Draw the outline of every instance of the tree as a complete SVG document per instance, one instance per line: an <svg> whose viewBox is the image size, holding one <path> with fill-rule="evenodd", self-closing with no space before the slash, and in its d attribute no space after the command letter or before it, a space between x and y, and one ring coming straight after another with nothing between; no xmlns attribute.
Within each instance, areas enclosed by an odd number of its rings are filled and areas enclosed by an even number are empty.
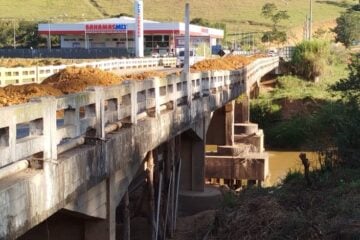
<svg viewBox="0 0 360 240"><path fill-rule="evenodd" d="M344 45L348 47L355 41L359 41L360 39L360 4L358 4L348 9L346 12L342 13L340 17L336 19L337 25L333 30L336 34L336 41L343 43Z"/></svg>
<svg viewBox="0 0 360 240"><path fill-rule="evenodd" d="M14 27L15 22L11 21L0 21L0 46L1 48L6 47L12 47L14 42ZM16 29L18 27L16 26L15 26Z"/></svg>
<svg viewBox="0 0 360 240"><path fill-rule="evenodd" d="M211 23L206 19L200 18L195 18L191 20L190 23L191 24L193 24L207 27L211 27Z"/></svg>
<svg viewBox="0 0 360 240"><path fill-rule="evenodd" d="M343 97L349 100L354 101L360 103L360 54L357 54L359 55L353 57L352 61L349 67L350 72L348 78L344 79L342 79L334 85L332 87L333 90L342 92Z"/></svg>
<svg viewBox="0 0 360 240"><path fill-rule="evenodd" d="M331 87L332 89L341 93L342 97L340 101L343 103L345 103L344 112L338 120L332 125L335 127L336 131L338 147L340 155L345 161L349 165L360 167L359 153L360 145L360 124L359 126L360 118L360 54L356 55L349 66L350 71L348 78L342 79Z"/></svg>
<svg viewBox="0 0 360 240"><path fill-rule="evenodd" d="M25 21L20 21L18 25L18 27L16 31L16 38L17 44L21 46L22 47L28 48L32 47L35 48L42 44L46 44L46 39L42 37L38 34L38 29L37 22Z"/></svg>
<svg viewBox="0 0 360 240"><path fill-rule="evenodd" d="M263 43L264 42L277 42L282 43L286 41L287 37L287 35L285 31L280 31L279 29L279 25L282 20L286 20L289 19L289 14L288 16L287 11L279 10L278 10L277 6L273 3L265 3L267 4L263 5L261 14L267 19L270 19L272 22L272 30L270 31L265 32L262 38Z"/></svg>
<svg viewBox="0 0 360 240"><path fill-rule="evenodd" d="M5 21L0 21L0 48L12 48L14 45L14 30L15 32L16 47L26 47L24 48L34 47L34 48L46 43L46 40L39 35L38 32L37 22L26 21L20 20L22 21L16 21L9 20Z"/></svg>

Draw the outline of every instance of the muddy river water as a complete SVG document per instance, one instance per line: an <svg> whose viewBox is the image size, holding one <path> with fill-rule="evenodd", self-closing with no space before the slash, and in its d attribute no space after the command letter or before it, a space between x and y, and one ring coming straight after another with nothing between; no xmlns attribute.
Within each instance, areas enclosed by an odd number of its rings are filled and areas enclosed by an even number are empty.
<svg viewBox="0 0 360 240"><path fill-rule="evenodd" d="M301 151L274 151L268 150L269 156L269 164L270 178L268 184L273 185L277 183L283 178L284 178L289 171L300 170L304 169L303 168L301 162L299 158L299 155ZM310 152L306 152L308 158L312 164L315 164L317 159L317 154L315 153Z"/></svg>

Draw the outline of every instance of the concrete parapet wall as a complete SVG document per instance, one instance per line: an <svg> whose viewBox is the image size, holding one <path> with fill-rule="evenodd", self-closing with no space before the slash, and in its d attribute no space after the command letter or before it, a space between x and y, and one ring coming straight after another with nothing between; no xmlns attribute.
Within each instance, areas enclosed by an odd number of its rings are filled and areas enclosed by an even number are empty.
<svg viewBox="0 0 360 240"><path fill-rule="evenodd" d="M0 169L23 159L40 161L43 167L38 170L28 170L0 180L0 239L14 239L41 222L60 209L65 208L100 218L104 217L103 185L110 177L116 186L115 202L119 202L148 151L191 128L197 128L197 122L209 122L210 113L223 106L246 91L246 85L257 73L250 76L245 74L258 70L263 75L277 67L278 58L268 58L257 60L244 69L237 71L218 71L191 74L189 83L179 76L172 75L165 79L156 78L143 81L129 81L117 86L92 88L82 93L55 98L41 98L28 103L15 106L0 108L0 115L5 117L0 118ZM85 144L60 153L60 147L86 135ZM106 133L105 129L107 125L118 121L131 124L111 133ZM19 138L17 131L25 125L29 130L28 136Z"/></svg>

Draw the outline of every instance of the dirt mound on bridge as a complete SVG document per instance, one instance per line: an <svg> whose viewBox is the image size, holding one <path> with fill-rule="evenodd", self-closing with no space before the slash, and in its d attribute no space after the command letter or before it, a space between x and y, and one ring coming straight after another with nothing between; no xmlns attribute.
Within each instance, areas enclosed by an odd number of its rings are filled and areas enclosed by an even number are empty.
<svg viewBox="0 0 360 240"><path fill-rule="evenodd" d="M233 56L227 56L222 58L210 59L205 60L198 62L191 66L191 70L192 72L196 72L214 70L234 70L239 69L255 60L256 59L260 57L261 56L237 56L231 55Z"/></svg>
<svg viewBox="0 0 360 240"><path fill-rule="evenodd" d="M112 73L103 71L99 69L87 67L83 68L72 67L68 67L49 77L43 81L42 85L48 84L66 94L80 92L84 90L90 86L105 86L117 84L122 82L123 78L119 76Z"/></svg>
<svg viewBox="0 0 360 240"><path fill-rule="evenodd" d="M59 96L63 95L62 91L45 84L37 84L33 83L35 84L19 85L10 85L3 88L0 88L0 107L2 106L6 106L18 104L22 103L27 102L32 98L46 96Z"/></svg>
<svg viewBox="0 0 360 240"><path fill-rule="evenodd" d="M106 72L99 69L87 67L85 68L71 67L64 69L46 79L40 84L10 85L6 87L0 88L0 107L28 102L32 98L46 96L61 96L67 94L75 93L83 91L88 87L93 86L107 86L121 83L124 80L143 80L155 77L159 77L161 78L166 77L166 73L154 71L150 71L119 76L110 72Z"/></svg>
<svg viewBox="0 0 360 240"><path fill-rule="evenodd" d="M123 80L144 80L149 79L155 77L163 78L166 77L166 73L158 71L148 71L146 72L131 74L122 75Z"/></svg>

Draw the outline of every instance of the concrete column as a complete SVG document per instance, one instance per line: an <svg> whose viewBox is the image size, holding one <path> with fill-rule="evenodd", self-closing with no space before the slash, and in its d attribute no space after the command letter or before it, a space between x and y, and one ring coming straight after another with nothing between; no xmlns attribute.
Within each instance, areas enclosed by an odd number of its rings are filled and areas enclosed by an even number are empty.
<svg viewBox="0 0 360 240"><path fill-rule="evenodd" d="M234 109L235 103L235 101L232 101L225 105L225 144L227 145L231 145L231 147L234 143L234 113L235 107Z"/></svg>
<svg viewBox="0 0 360 240"><path fill-rule="evenodd" d="M74 107L76 108L66 109L64 111L64 125L73 125L76 127L75 134L77 136L81 135L80 134L80 117L79 112L80 108L77 106Z"/></svg>
<svg viewBox="0 0 360 240"><path fill-rule="evenodd" d="M106 185L107 191L107 215L106 219L102 220L90 220L85 222L84 227L84 239L89 240L116 240L116 208L115 191L116 193L115 184L115 176L111 176L107 181Z"/></svg>
<svg viewBox="0 0 360 240"><path fill-rule="evenodd" d="M250 122L250 100L248 96L244 95L241 100L241 101L236 103L235 106L235 123L246 123Z"/></svg>
<svg viewBox="0 0 360 240"><path fill-rule="evenodd" d="M130 215L129 198L129 194L127 191L124 195L123 200L123 209L124 213L123 220L123 227L122 240L130 240Z"/></svg>
<svg viewBox="0 0 360 240"><path fill-rule="evenodd" d="M131 123L136 124L137 124L137 113L138 109L137 98L137 86L136 81L132 81L131 84Z"/></svg>
<svg viewBox="0 0 360 240"><path fill-rule="evenodd" d="M46 159L56 160L57 158L57 150L56 133L57 129L56 122L56 111L57 101L55 97L44 97L40 100L43 106L43 127L44 143L44 147L43 158Z"/></svg>
<svg viewBox="0 0 360 240"><path fill-rule="evenodd" d="M205 181L205 142L202 140L197 140L193 141L192 152L192 190L195 191L204 191Z"/></svg>
<svg viewBox="0 0 360 240"><path fill-rule="evenodd" d="M154 82L155 99L155 117L159 117L160 113L160 95L159 78L154 78L153 82Z"/></svg>
<svg viewBox="0 0 360 240"><path fill-rule="evenodd" d="M182 161L181 170L181 180L180 189L183 190L200 191L204 191L204 176L205 178L204 169L205 147L205 142L188 131L181 136L181 157Z"/></svg>
<svg viewBox="0 0 360 240"><path fill-rule="evenodd" d="M97 137L104 139L105 137L105 114L104 97L103 88L101 87L94 87L94 89L96 96L96 103L95 107L96 115L96 133Z"/></svg>

